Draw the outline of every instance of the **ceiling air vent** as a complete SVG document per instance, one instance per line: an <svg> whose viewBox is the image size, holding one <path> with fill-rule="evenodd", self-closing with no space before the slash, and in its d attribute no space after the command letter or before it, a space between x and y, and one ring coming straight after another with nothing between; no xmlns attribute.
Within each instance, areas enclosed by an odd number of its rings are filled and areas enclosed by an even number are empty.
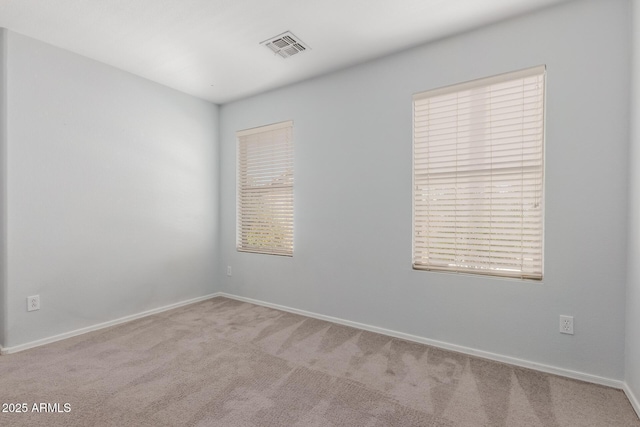
<svg viewBox="0 0 640 427"><path fill-rule="evenodd" d="M275 54L283 58L287 58L303 52L310 48L290 32L286 32L279 35L259 43L267 47Z"/></svg>

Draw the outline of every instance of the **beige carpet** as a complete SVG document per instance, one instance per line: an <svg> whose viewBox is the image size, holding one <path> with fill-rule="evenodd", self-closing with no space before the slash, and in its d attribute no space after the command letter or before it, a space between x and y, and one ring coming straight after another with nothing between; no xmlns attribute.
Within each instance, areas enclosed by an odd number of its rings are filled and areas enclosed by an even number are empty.
<svg viewBox="0 0 640 427"><path fill-rule="evenodd" d="M225 298L213 299L23 352L0 357L0 403L27 403L28 413L0 413L0 426L407 426L640 426L639 420L622 391L506 365ZM46 403L61 412L32 412L34 404Z"/></svg>

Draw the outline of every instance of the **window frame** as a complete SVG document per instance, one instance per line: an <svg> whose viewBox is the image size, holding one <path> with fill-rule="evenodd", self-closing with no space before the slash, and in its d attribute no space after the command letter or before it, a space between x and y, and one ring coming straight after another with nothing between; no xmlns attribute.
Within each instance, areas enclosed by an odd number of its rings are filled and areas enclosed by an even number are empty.
<svg viewBox="0 0 640 427"><path fill-rule="evenodd" d="M412 130L413 134L412 153L412 268L418 270L449 272L464 274L476 274L519 279L542 280L544 276L544 199L545 175L544 170L545 158L545 146L546 78L546 67L542 65L517 71L461 83L418 93L413 96L413 117ZM535 266L536 271L529 271L529 266L524 269L524 242L521 254L523 269L519 271L510 271L496 267L492 267L488 264L468 262L462 262L456 258L450 265L444 265L444 261L436 262L425 261L425 257L422 251L430 248L429 244L417 245L417 229L430 230L430 223L417 227L416 216L424 217L424 212L433 208L421 208L419 216L416 205L420 195L420 203L430 204L429 199L436 200L434 196L429 195L430 189L418 188L417 179L419 169L423 172L430 167L416 166L417 152L416 144L417 124L416 102L434 99L444 96L456 94L457 98L462 93L473 91L523 79L530 78L537 75L542 88L536 88L539 96L540 135L539 140L540 156L538 169L540 177L536 185L539 185L539 227L538 231L539 253L539 267ZM461 229L457 224L459 199L457 189L458 184L457 180L460 173L456 170L454 180L456 189L454 199L455 223L453 235L455 235L454 241L458 240L460 235L465 235L457 230ZM460 253L456 243L454 243L453 256L458 257ZM500 170L492 166L489 174L493 174L495 170ZM493 244L490 243L482 248L489 248L489 253ZM489 138L489 143L493 148L493 139ZM456 141L459 137L456 126ZM523 176L525 166L521 167ZM455 159L458 155L456 143L456 150ZM459 168L456 160L455 169ZM469 145L473 140L469 138ZM428 236L422 240L429 240ZM538 261L531 261L535 265ZM420 148L425 148L424 143ZM424 156L420 159L424 161ZM464 247L464 243L459 246ZM471 255L466 255L471 259ZM432 113L428 111L427 115ZM524 237L520 238L524 241Z"/></svg>
<svg viewBox="0 0 640 427"><path fill-rule="evenodd" d="M256 253L292 257L294 248L294 160L293 121L286 121L243 130L236 132L236 249L240 252Z"/></svg>

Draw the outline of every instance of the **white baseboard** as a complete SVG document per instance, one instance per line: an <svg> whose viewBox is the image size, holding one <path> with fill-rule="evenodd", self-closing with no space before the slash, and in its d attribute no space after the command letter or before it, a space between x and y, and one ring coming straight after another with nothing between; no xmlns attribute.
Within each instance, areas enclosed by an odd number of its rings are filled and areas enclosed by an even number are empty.
<svg viewBox="0 0 640 427"><path fill-rule="evenodd" d="M220 296L310 317L385 335L474 356L561 376L624 390L635 410L640 415L640 405L637 398L627 384L621 381L557 367L484 351L387 329L334 317L244 297L220 292L214 293L120 318L46 338L15 346L0 348L0 354L10 354L69 338L86 333L109 327L169 310Z"/></svg>
<svg viewBox="0 0 640 427"><path fill-rule="evenodd" d="M640 418L640 401L633 391L628 385L625 381L623 384L623 388L624 392L629 400L631 404L639 418Z"/></svg>
<svg viewBox="0 0 640 427"><path fill-rule="evenodd" d="M90 332L120 324L137 319L155 314L183 306L213 298L217 296L221 296L221 292L208 295L187 300L165 306L105 322L79 329L72 331L26 343L15 346L0 348L0 355L10 354L47 344Z"/></svg>
<svg viewBox="0 0 640 427"><path fill-rule="evenodd" d="M530 361L484 351L449 343L430 339L374 326L315 313L271 303L225 293L219 293L220 296L280 310L310 317L385 335L432 346L461 353L543 372L560 376L620 389L624 386L623 381L607 378Z"/></svg>

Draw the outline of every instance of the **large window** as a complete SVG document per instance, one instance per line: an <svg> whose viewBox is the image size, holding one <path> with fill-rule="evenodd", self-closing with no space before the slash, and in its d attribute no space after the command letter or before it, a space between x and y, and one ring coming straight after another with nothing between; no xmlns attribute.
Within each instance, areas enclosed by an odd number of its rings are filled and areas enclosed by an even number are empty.
<svg viewBox="0 0 640 427"><path fill-rule="evenodd" d="M493 275L529 279L543 279L543 218L544 100L545 66L533 68L433 90L414 95L413 158L413 267L417 269Z"/></svg>
<svg viewBox="0 0 640 427"><path fill-rule="evenodd" d="M238 145L237 160L237 249L241 251L293 256L293 150L292 129L293 123L289 121L237 132Z"/></svg>

